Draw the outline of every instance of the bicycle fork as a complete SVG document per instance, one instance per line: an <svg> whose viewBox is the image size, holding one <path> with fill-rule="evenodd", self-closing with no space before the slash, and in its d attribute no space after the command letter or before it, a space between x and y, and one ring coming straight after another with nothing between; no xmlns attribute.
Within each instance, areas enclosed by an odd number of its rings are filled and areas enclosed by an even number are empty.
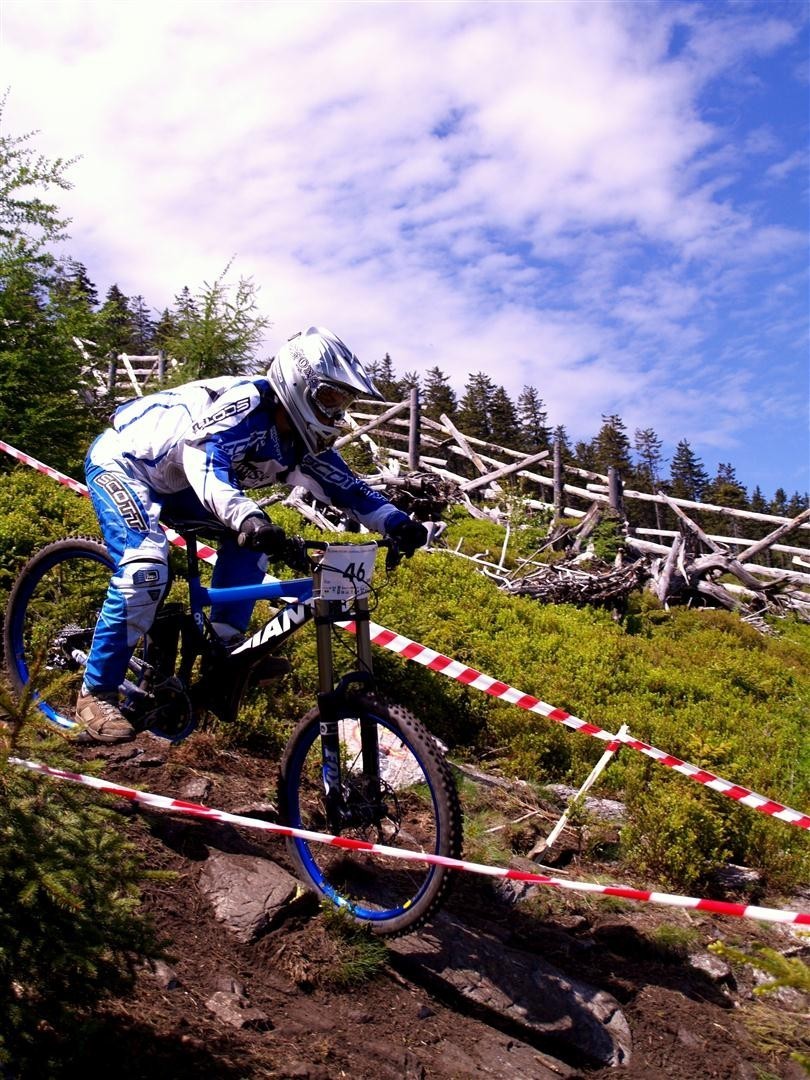
<svg viewBox="0 0 810 1080"><path fill-rule="evenodd" d="M363 795L358 805L353 805L347 797L349 777L343 775L340 733L340 721L353 717L348 697L349 688L354 682L369 690L373 684L372 657L369 627L368 598L355 598L354 605L358 669L345 675L335 684L331 626L346 614L340 603L318 599L314 600L319 677L318 699L322 758L322 774L327 820L330 830L337 836L345 825L359 823L354 819L359 812L367 821L378 820L381 813L378 725L362 709L358 710L362 783L359 789ZM350 765L350 756L345 754L346 765Z"/></svg>

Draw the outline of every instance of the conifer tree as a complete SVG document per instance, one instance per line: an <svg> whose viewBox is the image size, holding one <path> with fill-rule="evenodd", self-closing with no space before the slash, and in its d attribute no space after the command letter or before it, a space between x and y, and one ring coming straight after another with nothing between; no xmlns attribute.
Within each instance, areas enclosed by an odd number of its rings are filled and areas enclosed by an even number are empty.
<svg viewBox="0 0 810 1080"><path fill-rule="evenodd" d="M425 416L436 421L444 414L452 420L456 414L457 408L457 398L450 385L448 376L437 367L433 367L426 372L424 380L424 389L422 397L422 411Z"/></svg>
<svg viewBox="0 0 810 1080"><path fill-rule="evenodd" d="M517 412L514 404L506 392L504 386L497 386L492 395L490 409L490 429L492 441L497 445L512 448L518 448L521 440Z"/></svg>
<svg viewBox="0 0 810 1080"><path fill-rule="evenodd" d="M545 449L550 449L551 437L551 430L548 425L547 414L544 404L537 391L533 386L526 385L519 396L517 404L517 414L519 431L520 447L531 453L539 452Z"/></svg>
<svg viewBox="0 0 810 1080"><path fill-rule="evenodd" d="M405 372L399 383L399 393L403 398L408 395L411 389L421 390L421 378L418 372L414 370Z"/></svg>
<svg viewBox="0 0 810 1080"><path fill-rule="evenodd" d="M401 400L402 396L400 385L395 376L393 361L390 355L387 351L381 360L373 362L369 365L369 371L375 384L385 400L389 402L397 402Z"/></svg>
<svg viewBox="0 0 810 1080"><path fill-rule="evenodd" d="M719 463L716 475L710 482L704 493L705 497L704 501L708 501L718 505L732 508L747 509L749 504L746 489L737 479L734 467L729 463Z"/></svg>
<svg viewBox="0 0 810 1080"><path fill-rule="evenodd" d="M709 479L701 461L694 453L687 439L682 439L677 445L670 467L670 488L674 497L694 501L701 501Z"/></svg>
<svg viewBox="0 0 810 1080"><path fill-rule="evenodd" d="M580 468L594 472L598 471L598 461L596 449L596 439L589 441L580 440L575 443L573 450L573 462Z"/></svg>
<svg viewBox="0 0 810 1080"><path fill-rule="evenodd" d="M153 342L153 346L158 349L168 350L168 345L179 335L179 328L176 320L170 309L166 308L163 311L154 328Z"/></svg>
<svg viewBox="0 0 810 1080"><path fill-rule="evenodd" d="M750 508L753 512L765 514L769 512L768 508L768 504L758 484L753 490L750 501Z"/></svg>
<svg viewBox="0 0 810 1080"><path fill-rule="evenodd" d="M785 489L781 487L776 489L770 505L769 512L774 515L785 516L787 509L787 495Z"/></svg>
<svg viewBox="0 0 810 1080"><path fill-rule="evenodd" d="M627 478L632 468L629 439L626 432L626 428L620 416L616 414L602 415L602 426L594 441L594 454L597 465L597 471L607 473L609 466L619 470L623 477Z"/></svg>
<svg viewBox="0 0 810 1080"><path fill-rule="evenodd" d="M660 488L660 472L663 461L662 441L651 427L646 429L636 429L634 436L634 446L638 459L636 471L641 489L655 494ZM660 503L644 503L633 507L634 524L654 524L657 529L662 529L662 516Z"/></svg>
<svg viewBox="0 0 810 1080"><path fill-rule="evenodd" d="M808 493L802 494L795 490L788 503L786 509L787 516L792 518L797 516L809 507Z"/></svg>
<svg viewBox="0 0 810 1080"><path fill-rule="evenodd" d="M175 336L167 338L162 347L181 362L171 379L174 383L196 379L265 370L267 364L254 356L270 321L258 312L257 289L250 279L242 278L233 286L226 281L230 263L213 283L205 283L195 296L186 286L176 298L172 314L176 329Z"/></svg>
<svg viewBox="0 0 810 1080"><path fill-rule="evenodd" d="M652 428L636 429L634 436L634 448L638 457L637 473L645 486L645 490L655 493L660 484L660 473L663 462L663 442Z"/></svg>
<svg viewBox="0 0 810 1080"><path fill-rule="evenodd" d="M490 377L483 372L471 373L467 381L458 412L458 423L464 433L483 440L490 440L492 433L491 414L493 398L496 388Z"/></svg>
<svg viewBox="0 0 810 1080"><path fill-rule="evenodd" d="M133 343L136 355L148 355L153 347L155 326L143 296L139 295L130 300L129 307L131 313L133 326Z"/></svg>
<svg viewBox="0 0 810 1080"><path fill-rule="evenodd" d="M103 304L98 314L98 327L96 338L102 355L116 356L121 353L137 354L135 321L130 306L130 302L117 285L113 284L108 291Z"/></svg>
<svg viewBox="0 0 810 1080"><path fill-rule="evenodd" d="M573 463L575 457L574 452L571 446L567 431L564 425L557 425L553 431L553 442L560 444L561 460L565 463Z"/></svg>
<svg viewBox="0 0 810 1080"><path fill-rule="evenodd" d="M93 424L76 393L82 359L72 340L70 328L61 320L58 297L51 301L51 289L58 291L57 265L50 248L65 237L66 220L60 217L56 205L49 201L53 191L70 188L66 173L71 162L60 159L50 161L37 154L31 145L32 135L12 136L2 126L4 98L0 103L0 431L5 440L65 471L74 472L80 467Z"/></svg>

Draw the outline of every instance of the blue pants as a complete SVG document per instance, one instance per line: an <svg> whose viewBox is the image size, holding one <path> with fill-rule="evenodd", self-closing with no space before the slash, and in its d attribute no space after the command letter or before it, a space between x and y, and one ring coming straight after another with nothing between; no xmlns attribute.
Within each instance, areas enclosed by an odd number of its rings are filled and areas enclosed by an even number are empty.
<svg viewBox="0 0 810 1080"><path fill-rule="evenodd" d="M140 637L148 631L169 583L168 541L158 521L164 511L175 521L207 521L220 525L189 487L172 494L159 494L133 475L114 432L106 432L92 444L85 465L88 487L107 548L116 566L97 623L83 681L87 691L114 693L124 680L131 655ZM259 583L265 574L266 556L238 546L235 533L221 544L211 583L217 587ZM227 623L244 632L252 615L253 601L217 605L211 612L211 621Z"/></svg>

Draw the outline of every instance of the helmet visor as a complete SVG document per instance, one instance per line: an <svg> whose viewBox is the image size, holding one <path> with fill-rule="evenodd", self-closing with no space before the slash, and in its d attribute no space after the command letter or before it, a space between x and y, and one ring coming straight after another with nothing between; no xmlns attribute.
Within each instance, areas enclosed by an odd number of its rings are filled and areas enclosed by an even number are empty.
<svg viewBox="0 0 810 1080"><path fill-rule="evenodd" d="M330 419L339 419L357 397L357 392L330 383L320 382L311 394L311 399L316 408L326 417Z"/></svg>

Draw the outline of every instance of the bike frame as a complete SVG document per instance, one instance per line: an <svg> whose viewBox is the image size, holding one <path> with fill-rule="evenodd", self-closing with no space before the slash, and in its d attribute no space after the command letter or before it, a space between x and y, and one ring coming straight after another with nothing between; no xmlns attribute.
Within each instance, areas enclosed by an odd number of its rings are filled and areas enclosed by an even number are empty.
<svg viewBox="0 0 810 1080"><path fill-rule="evenodd" d="M349 601L320 599L321 567L315 563L312 578L282 580L224 588L207 588L201 583L195 536L187 536L188 579L191 613L200 635L204 632L203 608L211 604L230 600L293 599L259 630L229 654L229 658L248 657L251 652L258 651L260 655L277 650L278 646L313 617L316 624L316 642L319 678L318 708L320 719L323 782L328 826L334 833L340 833L343 825L343 798L340 759L339 721L346 715L347 692L353 683L369 690L373 683L373 664L369 625L368 596L356 596ZM358 669L344 675L335 687L335 680L331 628L351 614L355 622ZM366 791L371 798L379 798L380 786L378 733L376 725L360 721L362 770ZM231 708L236 711L248 674L231 697Z"/></svg>
<svg viewBox="0 0 810 1080"><path fill-rule="evenodd" d="M320 566L314 565L312 577L263 582L252 585L219 588L207 587L201 583L195 536L186 536L190 610L199 633L204 633L203 609L212 604L235 600L290 600L262 627L229 654L230 658L249 658L249 653L256 652L258 658L267 652L276 652L280 645L314 617L316 624L316 639L319 679L319 701L327 712L330 707L327 699L336 693L331 628L336 623L353 616L356 628L356 646L359 669L341 678L339 692L342 697L351 681L367 684L371 682L373 662L369 628L369 607L367 597L358 596L350 601L320 600Z"/></svg>

